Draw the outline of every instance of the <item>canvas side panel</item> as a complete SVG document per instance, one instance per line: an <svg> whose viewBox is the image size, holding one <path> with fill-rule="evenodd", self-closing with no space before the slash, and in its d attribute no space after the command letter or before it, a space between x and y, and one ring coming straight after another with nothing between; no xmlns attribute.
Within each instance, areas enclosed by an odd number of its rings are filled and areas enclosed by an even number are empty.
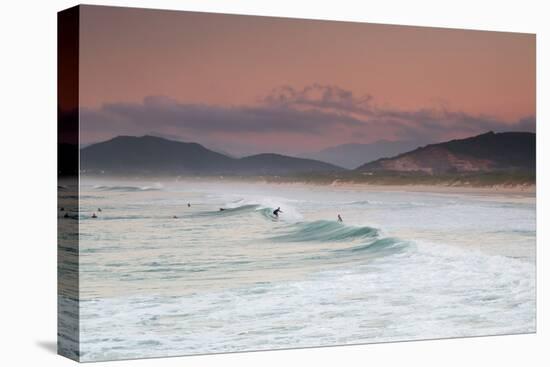
<svg viewBox="0 0 550 367"><path fill-rule="evenodd" d="M58 13L58 206L57 210L58 222L58 317L57 337L58 354L62 355L74 360L79 360L79 222L78 218L79 200L79 51L79 7L74 7Z"/></svg>

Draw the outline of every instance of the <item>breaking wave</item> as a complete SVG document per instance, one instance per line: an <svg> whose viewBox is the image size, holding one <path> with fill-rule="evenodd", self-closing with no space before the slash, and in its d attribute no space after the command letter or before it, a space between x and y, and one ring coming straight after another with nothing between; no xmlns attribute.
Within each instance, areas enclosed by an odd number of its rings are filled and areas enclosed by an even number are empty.
<svg viewBox="0 0 550 367"><path fill-rule="evenodd" d="M362 227L348 226L340 222L323 220L317 220L319 221L297 223L291 226L291 230L284 234L273 237L270 239L291 242L308 242L312 241L329 242L337 242L361 239L374 238L379 234L377 229L365 226Z"/></svg>
<svg viewBox="0 0 550 367"><path fill-rule="evenodd" d="M157 191L162 190L162 185L158 184L156 184L152 186L112 186L104 185L94 186L93 189L97 191L107 191L128 192L151 191Z"/></svg>

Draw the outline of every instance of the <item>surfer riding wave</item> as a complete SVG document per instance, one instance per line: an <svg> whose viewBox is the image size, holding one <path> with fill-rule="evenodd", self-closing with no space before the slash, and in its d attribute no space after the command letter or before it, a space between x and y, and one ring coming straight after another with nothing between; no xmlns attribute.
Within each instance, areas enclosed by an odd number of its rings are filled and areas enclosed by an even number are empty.
<svg viewBox="0 0 550 367"><path fill-rule="evenodd" d="M283 212L280 208L279 206L278 208L273 211L273 214L275 217L279 217L279 213L283 213Z"/></svg>

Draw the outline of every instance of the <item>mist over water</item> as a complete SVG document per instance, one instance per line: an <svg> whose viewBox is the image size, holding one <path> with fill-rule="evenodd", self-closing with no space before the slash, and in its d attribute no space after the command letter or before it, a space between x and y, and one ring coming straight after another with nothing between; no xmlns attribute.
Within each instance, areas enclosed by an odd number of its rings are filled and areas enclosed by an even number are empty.
<svg viewBox="0 0 550 367"><path fill-rule="evenodd" d="M97 360L343 344L530 332L535 331L535 201L533 196L466 195L405 192L377 192L329 187L208 182L119 182L84 179L80 194L80 276L81 354L83 360ZM278 206L283 211L278 219L272 213ZM339 213L345 222L336 221Z"/></svg>

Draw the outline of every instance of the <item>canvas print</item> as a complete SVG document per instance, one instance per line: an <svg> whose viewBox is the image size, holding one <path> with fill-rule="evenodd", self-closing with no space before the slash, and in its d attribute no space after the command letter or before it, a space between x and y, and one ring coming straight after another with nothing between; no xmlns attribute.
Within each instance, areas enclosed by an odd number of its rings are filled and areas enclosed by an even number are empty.
<svg viewBox="0 0 550 367"><path fill-rule="evenodd" d="M526 333L536 332L536 274L535 35L531 34L110 7L80 6L59 12L59 165L58 353L80 361L94 361Z"/></svg>

